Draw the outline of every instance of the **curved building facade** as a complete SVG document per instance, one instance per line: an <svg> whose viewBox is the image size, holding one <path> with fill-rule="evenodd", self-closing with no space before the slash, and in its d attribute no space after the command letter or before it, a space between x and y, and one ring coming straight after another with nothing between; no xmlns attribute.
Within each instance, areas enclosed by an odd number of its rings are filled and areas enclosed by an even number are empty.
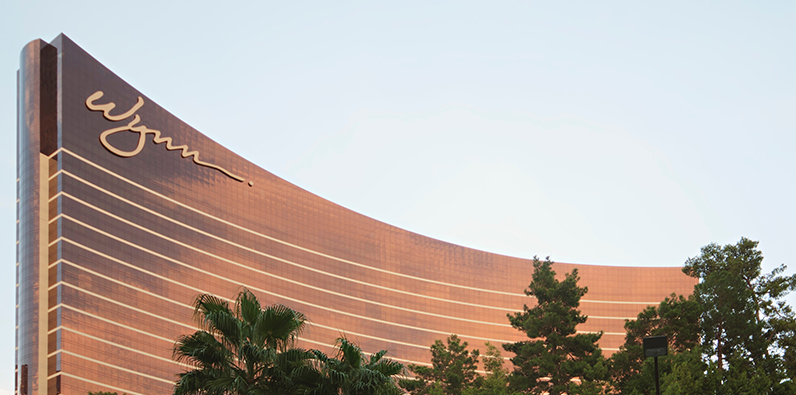
<svg viewBox="0 0 796 395"><path fill-rule="evenodd" d="M27 395L108 391L131 394L166 394L172 391L175 375L187 367L172 361L172 348L176 337L196 330L190 302L201 292L230 298L246 286L267 303L282 303L306 314L312 323L300 340L300 346L331 352L334 339L344 334L368 352L388 349L390 357L405 363L429 364L432 341L456 333L472 346L521 340L524 335L509 326L506 315L533 302L522 293L530 281L533 261L484 252L435 240L379 222L309 193L250 163L187 125L108 70L62 34L52 42L33 41L22 51L18 93L17 393ZM582 284L590 288L580 307L590 320L578 330L606 332L600 343L607 354L617 350L624 340L623 322L671 293L690 294L695 283L676 268L633 268L555 263L559 276L578 267Z"/></svg>

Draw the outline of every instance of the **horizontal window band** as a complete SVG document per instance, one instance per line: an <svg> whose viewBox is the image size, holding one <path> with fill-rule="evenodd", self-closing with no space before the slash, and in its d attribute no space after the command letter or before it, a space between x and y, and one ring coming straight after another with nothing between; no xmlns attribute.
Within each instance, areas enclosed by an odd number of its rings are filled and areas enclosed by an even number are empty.
<svg viewBox="0 0 796 395"><path fill-rule="evenodd" d="M438 331L425 328L386 321L363 316L338 310L282 295L277 294L257 287L241 283L192 266L154 252L124 240L119 239L114 236L108 236L114 238L126 244L142 250L143 251L167 260L179 265L236 285L242 285L276 297L292 301L320 309L332 311L341 314L348 315L353 317L376 322L388 325L403 327L409 329L424 331L434 333L447 335L446 331ZM475 339L499 342L506 342L508 341L483 338L477 336L461 335L461 336ZM96 229L90 226L65 215L64 216L70 220L96 231ZM116 262L121 260L114 259ZM505 327L511 327L506 324ZM73 243L70 239L70 243ZM439 318L445 318L444 316Z"/></svg>
<svg viewBox="0 0 796 395"><path fill-rule="evenodd" d="M64 193L65 196L83 205L112 218L117 221L122 222L160 238L168 242L207 256L219 261L245 269L277 280L312 289L344 298L348 298L361 302L404 311L461 321L481 324L501 326L507 326L507 324L500 324L457 317L441 315L422 311L414 310L356 297L349 295L333 291L320 287L316 287L294 280L290 279L262 270L251 267L189 245L148 229L140 225L133 223L106 211L98 208L72 196ZM154 255L154 251L149 250L144 247L119 237L77 220L66 214L59 214L59 216L70 220L96 232L148 252ZM510 312L516 312L516 310L509 310L499 309ZM277 259L281 261L285 260Z"/></svg>
<svg viewBox="0 0 796 395"><path fill-rule="evenodd" d="M181 222L136 203L124 198L104 189L69 172L64 171L65 174L76 180L120 201L146 212L195 232L228 244L240 249L271 259L273 259L299 268L342 280L403 294L451 303L469 306L500 310L507 312L512 312L517 310L453 300L433 297L414 293L354 279L328 272L285 259L277 257L250 247L244 246ZM106 211L97 208L93 205L65 192L60 192L55 196L64 195L86 206L94 209L98 211ZM141 226L130 221L120 219L132 226ZM511 296L526 297L524 294L514 294Z"/></svg>
<svg viewBox="0 0 796 395"><path fill-rule="evenodd" d="M61 304L60 306L80 314L129 330L149 336L168 343L170 348L176 340L167 338L154 334L120 323L95 315L66 304ZM409 343L397 342L387 339L375 338L371 336L350 332L344 332L346 333L367 338L371 338L377 340L420 348L426 350L430 349L430 345L417 345ZM330 348L334 348L334 346L326 343L303 337L296 338L301 341L319 345ZM312 326L316 326L333 331L341 332L338 329L311 323ZM50 333L63 329L70 330L68 326L62 325L51 330ZM411 363L420 364L425 364L422 362L406 360Z"/></svg>
<svg viewBox="0 0 796 395"><path fill-rule="evenodd" d="M98 277L133 290L153 297L165 301L193 310L193 306L188 304L182 303L166 297L131 285L89 269L65 259L61 259L63 263Z"/></svg>
<svg viewBox="0 0 796 395"><path fill-rule="evenodd" d="M119 305L152 317L163 320L167 322L194 330L197 327L177 321L131 306L84 289L79 286L63 282L63 285L114 304ZM383 324L401 327L402 328L448 336L450 334L445 331L440 331L385 321L348 313L348 315L355 318L372 321ZM506 343L512 341L486 338L471 335L459 334L460 337L498 343ZM295 302L321 309L342 314L346 313L323 306L315 305L311 303L295 299ZM334 328L316 323L312 323L312 325L318 326L337 331L341 331L341 328ZM375 338L376 340L387 341L398 344L402 344L404 342L380 338ZM269 293L267 291L253 287L248 288L265 293ZM427 349L428 345L415 345ZM408 346L412 343L404 343ZM358 335L365 336L363 333Z"/></svg>
<svg viewBox="0 0 796 395"><path fill-rule="evenodd" d="M400 344L424 349L428 349L429 346L425 345L419 345L381 338L353 332L347 332L350 334L394 344ZM113 301L109 299L81 289L78 287L73 287L92 296L118 304L136 311L142 312L142 310ZM190 329L194 329L193 327L187 324L181 323L171 320L166 319L155 314L144 312L144 313L159 319L163 319ZM146 333L145 331L138 330L135 328L122 324L110 321L111 322L122 327L139 332ZM301 338L302 341L323 345L327 345L326 344L305 338ZM318 325L312 324L316 326L335 331L339 331L339 329L329 327L322 325ZM171 343L171 340L166 339L156 335L150 334L151 336L165 340ZM93 316L78 309L73 308L69 306L71 310L75 310L88 315ZM510 341L491 340L498 343L510 343ZM622 333L605 333L612 335L625 335ZM579 331L579 333L595 333L593 332ZM605 348L605 350L610 350L609 348Z"/></svg>
<svg viewBox="0 0 796 395"><path fill-rule="evenodd" d="M117 347L152 358L171 363L189 369L194 368L194 366L169 359L156 355L147 353L139 350L116 343L90 335L68 327L60 326L53 330L59 330L59 329L71 332L77 335L89 338L112 346ZM301 341L332 349L334 350L336 346L305 338L300 338ZM392 357L389 357L390 359L404 363L409 363L419 365L424 365L431 366L433 364ZM62 351L59 350L48 355L48 358ZM373 353L370 353L363 351L366 355L370 355Z"/></svg>
<svg viewBox="0 0 796 395"><path fill-rule="evenodd" d="M480 288L450 283L404 274L366 265L330 255L284 241L271 236L266 235L220 218L185 204L139 184L86 159L79 155L70 151L66 148L62 148L64 152L77 159L95 168L157 197L168 201L216 221L249 233L258 237L267 239L293 248L340 262L387 274L445 286L489 293L500 294L510 296L526 297L524 294L513 293ZM620 304L647 305L656 305L661 302L608 301L591 301L583 300L582 302L600 303L613 302Z"/></svg>
<svg viewBox="0 0 796 395"><path fill-rule="evenodd" d="M148 358L151 358L170 363L187 368L193 368L193 366L153 354L148 353L134 348L122 345L117 343L84 333L75 329L63 326L58 327L58 328L75 334L76 335L84 337L109 345L142 355Z"/></svg>
<svg viewBox="0 0 796 395"><path fill-rule="evenodd" d="M369 335L353 332L345 332L351 335L359 336L393 344L397 344L414 347L426 350L431 346L427 345L420 345L371 336ZM149 335L166 341L172 344L173 341L126 325L97 317L92 314L88 313L76 308L63 304L70 309L93 317L102 319L104 321L109 322L124 328L132 330L137 332L149 334ZM324 343L301 337L300 340L329 347L333 347ZM340 329L312 323L311 325L334 331L340 331ZM513 341L489 340L487 341L498 343L512 343ZM176 323L182 326L193 329L190 325L181 323ZM127 305L124 306L135 310L141 310ZM147 313L159 319L160 317L151 313ZM109 299L99 296L100 299L108 300ZM84 291L78 287L72 287ZM96 297L94 293L88 293ZM417 363L417 361L409 361L413 363ZM122 303L116 302L118 304L123 305ZM460 336L461 337L471 337L469 336Z"/></svg>
<svg viewBox="0 0 796 395"><path fill-rule="evenodd" d="M275 297L280 298L305 305L361 319L404 328L448 335L447 331L438 331L377 319L339 310L298 299L288 296L277 294L249 284L244 284L187 264L137 245L100 230L62 213L61 216L86 228L114 239L125 244L145 252L176 264L225 281L250 288ZM471 338L492 341L498 340L470 336L466 336ZM508 326L503 324L492 324L496 326ZM424 313L431 316L437 316L430 313ZM471 322L472 320L465 320Z"/></svg>
<svg viewBox="0 0 796 395"><path fill-rule="evenodd" d="M288 279L262 270L256 269L216 255L175 240L150 230L107 212L87 203L68 194L64 193L64 195L73 200L118 221L123 222L161 238L167 241L197 252L205 254L215 259L220 260L232 265L283 281L338 296L355 300L359 302L377 305L383 307L396 309L417 314L422 314L436 317L485 325L492 325L504 327L509 327L509 324L503 324L444 315L400 307L356 297L328 290L321 287L316 287L297 281ZM162 257L165 257L127 240L125 240L77 220L65 214L61 214L58 216L70 219L74 222L91 229L101 234L137 248L148 253ZM626 319L626 317L617 317L617 319Z"/></svg>
<svg viewBox="0 0 796 395"><path fill-rule="evenodd" d="M631 321L636 319L636 317L618 317L604 316L600 316L588 315L588 319L596 319L617 320L631 320Z"/></svg>
<svg viewBox="0 0 796 395"><path fill-rule="evenodd" d="M116 343L87 334L65 326L59 326L50 331L49 333L59 330L64 330L113 346L117 347L149 357L174 364L186 368L191 368L194 366L165 358ZM298 338L304 342L331 349L335 349L334 345L329 344L305 338ZM422 362L392 357L390 359L401 362L419 365L432 366L432 364L426 362ZM602 348L600 349L611 351L618 351L618 348ZM48 358L54 355L64 350L59 350L48 355ZM621 333L604 333L614 335L625 335ZM594 332L578 331L578 333L596 333ZM361 334L353 333L349 333L353 335L362 336ZM510 360L510 357L502 357L506 360ZM380 339L385 341L392 342L386 339ZM117 323L117 325L126 326ZM405 345L416 346L412 344ZM423 347L424 349L429 347Z"/></svg>
<svg viewBox="0 0 796 395"><path fill-rule="evenodd" d="M137 392L131 390L118 387L108 384L99 382L85 378L75 375L63 372L59 372L55 375L59 374L65 377L73 378L74 379L108 388L114 390L131 395L146 395L141 393Z"/></svg>
<svg viewBox="0 0 796 395"><path fill-rule="evenodd" d="M125 373L132 374L149 379L166 383L173 385L176 382L170 380L155 376L139 372L112 364L107 362L88 357L66 350L60 350L61 353L85 360L96 364L101 365L125 372Z"/></svg>
<svg viewBox="0 0 796 395"><path fill-rule="evenodd" d="M99 299L104 300L108 302L137 312L151 317L157 319L176 325L188 328L190 330L195 330L197 327L178 321L135 307L123 303L87 290L78 286L66 282L62 282L62 285Z"/></svg>
<svg viewBox="0 0 796 395"><path fill-rule="evenodd" d="M402 342L397 340L377 337L360 333L347 331L346 333L371 339L391 343L420 348L428 348L428 346L419 345L411 343ZM310 321L310 325L329 330L338 332L343 331L339 328L335 328ZM193 310L193 307L164 297L163 300L170 302L179 306ZM114 303L133 309L137 309L133 307L120 302L115 302L108 298L100 296L92 295L101 299L111 301ZM120 281L111 279L112 282L132 289L137 291L140 289L124 283ZM64 263L68 263L79 269L84 269L76 265L75 265L68 261L64 260ZM71 288L80 290L84 290L78 286L70 285ZM234 303L234 300L222 297L225 301ZM181 323L184 326L192 328L189 324ZM52 308L54 309L60 306L60 304ZM199 293L208 293L200 291ZM309 341L308 339L304 339L305 341ZM161 316L155 316L159 318Z"/></svg>
<svg viewBox="0 0 796 395"><path fill-rule="evenodd" d="M71 306L67 304L61 304L60 307L65 308L74 312L85 315L103 322L118 326L134 332L146 335L157 339L163 341L173 344L176 339L171 339L154 334L110 320L106 318L99 316Z"/></svg>
<svg viewBox="0 0 796 395"><path fill-rule="evenodd" d="M64 148L64 152L77 159L97 169L151 194L221 223L234 227L259 237L263 238L288 246L307 252L352 265L392 275L434 283L446 286L484 292L502 294L510 296L525 296L522 294L518 294L472 287L456 284L442 282L404 274L374 267L336 257L293 244L258 232L217 217L159 193L98 165Z"/></svg>

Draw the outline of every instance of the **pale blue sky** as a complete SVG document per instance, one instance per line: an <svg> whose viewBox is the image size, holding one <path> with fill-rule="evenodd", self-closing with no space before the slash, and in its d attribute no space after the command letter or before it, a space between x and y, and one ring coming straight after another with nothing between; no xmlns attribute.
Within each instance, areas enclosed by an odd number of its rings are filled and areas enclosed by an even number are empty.
<svg viewBox="0 0 796 395"><path fill-rule="evenodd" d="M0 240L4 240L0 295L0 368L0 395L13 390L15 162L15 77L20 49L36 37L49 41L62 31L127 81L189 124L260 166L324 198L396 226L462 245L520 257L548 256L563 262L642 266L679 266L708 242L734 243L744 236L760 241L768 270L783 262L796 271L796 215L794 177L796 158L796 2L667 2L655 5L632 2L394 2L393 6L366 2L238 2L236 7L218 2L69 2L5 1L0 4L0 130L0 211Z"/></svg>

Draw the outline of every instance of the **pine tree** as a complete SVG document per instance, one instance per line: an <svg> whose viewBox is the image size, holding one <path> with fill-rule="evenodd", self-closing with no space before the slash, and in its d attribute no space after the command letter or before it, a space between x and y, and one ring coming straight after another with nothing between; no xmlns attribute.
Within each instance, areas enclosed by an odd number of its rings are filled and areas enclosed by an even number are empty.
<svg viewBox="0 0 796 395"><path fill-rule="evenodd" d="M467 351L468 343L460 340L457 335L453 334L447 338L445 343L438 339L431 347L432 361L432 367L413 365L409 365L409 370L417 376L415 380L402 380L400 385L414 395L420 395L441 393L447 395L459 395L465 389L476 385L476 381L483 380L476 372L479 355L479 350Z"/></svg>
<svg viewBox="0 0 796 395"><path fill-rule="evenodd" d="M587 293L588 289L577 285L579 279L577 268L565 275L563 282L556 279L549 257L543 262L534 256L534 271L531 282L525 294L536 299L536 306L532 308L525 305L523 311L508 315L511 325L526 334L529 340L502 345L505 350L517 354L511 360L515 367L510 380L512 387L517 390L534 394L573 394L600 391L594 382L605 378L591 377L596 372L605 372L602 354L597 342L603 333L578 334L576 326L587 321L587 316L582 315L578 309L581 298ZM573 379L578 379L580 383L574 382Z"/></svg>

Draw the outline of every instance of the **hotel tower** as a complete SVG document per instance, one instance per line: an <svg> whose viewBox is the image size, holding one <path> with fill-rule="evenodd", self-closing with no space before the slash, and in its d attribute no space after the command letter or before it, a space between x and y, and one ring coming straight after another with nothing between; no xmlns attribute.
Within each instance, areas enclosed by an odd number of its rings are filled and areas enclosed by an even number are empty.
<svg viewBox="0 0 796 395"><path fill-rule="evenodd" d="M191 305L196 296L205 292L231 299L245 286L267 304L281 303L306 314L312 324L300 337L299 346L331 353L334 339L344 334L368 352L388 349L388 356L403 363L430 364L429 345L456 333L473 347L522 340L525 335L510 327L506 315L534 302L523 293L531 278L533 261L481 251L436 240L385 224L312 194L247 161L186 124L113 73L62 34L49 43L37 39L23 48L18 78L16 389L18 395L70 394L83 395L92 390L132 394L171 394L177 374L188 368L171 360L175 338L197 330ZM555 263L558 276L578 267L582 285L590 288L580 307L590 319L578 329L583 332L604 331L600 344L607 355L617 350L624 340L623 322L672 293L691 294L695 281L676 268L636 268Z"/></svg>

